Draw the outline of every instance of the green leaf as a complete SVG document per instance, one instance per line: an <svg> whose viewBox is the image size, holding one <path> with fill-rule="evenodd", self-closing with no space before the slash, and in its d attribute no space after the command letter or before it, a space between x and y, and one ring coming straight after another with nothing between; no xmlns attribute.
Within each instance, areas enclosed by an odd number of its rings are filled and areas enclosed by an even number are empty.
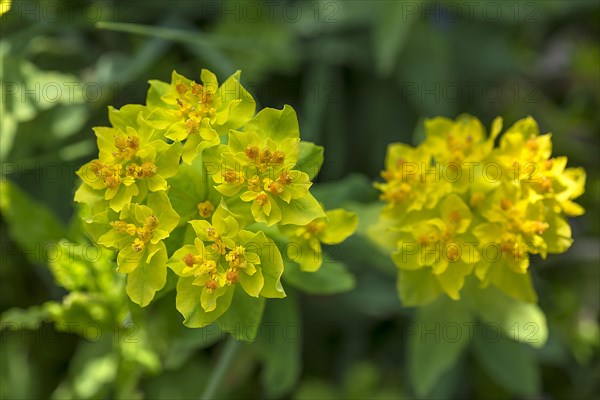
<svg viewBox="0 0 600 400"><path fill-rule="evenodd" d="M14 152L19 153L14 161L21 160L25 156L34 156L35 150L50 146L58 140L75 133L88 116L86 108L81 106L85 99L81 90L75 90L66 95L64 89L84 84L74 75L39 69L36 65L24 58L25 55L34 56L34 52L23 52L17 40L11 42L8 37L4 37L0 52L3 61L0 76L0 84L3 89L3 97L0 106L0 132L0 162L9 161L9 157L14 144ZM32 134L42 129L46 134ZM38 88L30 91L24 88ZM4 19L3 24L10 24Z"/></svg>
<svg viewBox="0 0 600 400"><path fill-rule="evenodd" d="M507 258L503 258L489 264L487 274L485 279L490 282L497 288L517 301L523 301L535 304L537 301L537 295L533 286L530 272L526 271L525 273L516 272L509 264L516 261Z"/></svg>
<svg viewBox="0 0 600 400"><path fill-rule="evenodd" d="M57 284L70 291L86 290L101 292L108 292L113 289L114 277L113 252L95 247L90 248L90 244L78 244L69 242L65 240L61 240L58 246L51 249L48 254L49 259L48 264L51 271Z"/></svg>
<svg viewBox="0 0 600 400"><path fill-rule="evenodd" d="M147 94L146 104L151 108L156 108L157 106L164 107L164 103L160 98L165 95L170 91L171 85L165 82L158 80L149 80L150 87Z"/></svg>
<svg viewBox="0 0 600 400"><path fill-rule="evenodd" d="M40 328L41 322L47 321L50 315L46 307L42 306L34 306L26 309L14 308L9 309L3 312L0 317L0 330L8 329L11 330L17 330L24 329L35 330Z"/></svg>
<svg viewBox="0 0 600 400"><path fill-rule="evenodd" d="M298 306L293 296L285 299L270 301L266 306L261 329L261 334L253 348L264 365L261 372L261 382L268 398L279 398L285 395L298 381L301 369L301 347L302 339L301 334L302 330Z"/></svg>
<svg viewBox="0 0 600 400"><path fill-rule="evenodd" d="M374 47L376 59L376 66L378 73L384 76L388 76L392 74L400 53L404 46L410 35L413 24L418 21L419 11L410 12L411 9L418 10L421 2L408 3L392 1L388 2L380 3L378 9L380 14L376 24L374 24Z"/></svg>
<svg viewBox="0 0 600 400"><path fill-rule="evenodd" d="M512 339L520 342L527 343L535 347L541 347L546 343L548 336L548 331L546 318L542 310L536 304L520 301L507 296L494 287L489 287L484 289L474 286L466 286L465 300L468 300L473 311L477 313L482 320L488 323L498 325L507 336Z"/></svg>
<svg viewBox="0 0 600 400"><path fill-rule="evenodd" d="M311 181L317 175L324 161L324 148L313 143L302 141L299 144L299 151L297 163L294 169L307 173Z"/></svg>
<svg viewBox="0 0 600 400"><path fill-rule="evenodd" d="M53 399L64 398L91 399L103 398L107 396L111 385L115 382L119 368L119 355L113 349L110 335L103 335L98 342L92 342L81 341L69 365L68 377L59 386L54 392L52 396Z"/></svg>
<svg viewBox="0 0 600 400"><path fill-rule="evenodd" d="M208 327L197 329L189 329L183 327L180 334L172 339L169 343L169 349L166 353L164 363L166 368L175 370L179 370L184 364L194 353L194 351L209 347L218 341L222 336L215 331L214 327Z"/></svg>
<svg viewBox="0 0 600 400"><path fill-rule="evenodd" d="M548 218L549 229L544 232L543 237L547 245L547 251L550 253L555 253L559 254L565 252L569 249L573 242L571 229L567 221L561 216L553 214Z"/></svg>
<svg viewBox="0 0 600 400"><path fill-rule="evenodd" d="M165 192L159 192L153 193L148 196L147 204L157 217L159 221L157 229L163 230L169 233L178 226L180 219L179 215L176 212L171 205L171 204ZM155 239L153 239L154 244Z"/></svg>
<svg viewBox="0 0 600 400"><path fill-rule="evenodd" d="M244 272L239 274L239 283L246 293L253 297L258 297L259 294L264 285L264 278L262 273L259 269L251 275L249 275Z"/></svg>
<svg viewBox="0 0 600 400"><path fill-rule="evenodd" d="M286 262L283 278L286 283L296 288L309 294L322 295L328 295L346 292L352 290L356 285L355 278L348 270L344 263L327 260L327 256L320 269L314 272L302 272L298 264L290 262Z"/></svg>
<svg viewBox="0 0 600 400"><path fill-rule="evenodd" d="M25 249L25 253L29 260L35 263L43 262L47 257L46 252L49 243L58 241L67 235L66 229L52 211L42 203L35 200L13 183L8 181L0 183L0 211L7 222L10 235L19 245Z"/></svg>
<svg viewBox="0 0 600 400"><path fill-rule="evenodd" d="M486 340L484 334L476 334L474 342L474 349L475 355L481 365L487 372L491 378L511 393L519 396L532 397L539 393L539 373L538 366L532 352L524 344L515 342L503 335L496 341Z"/></svg>
<svg viewBox="0 0 600 400"><path fill-rule="evenodd" d="M112 383L116 376L119 362L118 355L114 353L108 353L100 357L89 360L76 375L73 380L73 388L77 398L85 399L92 398L106 385Z"/></svg>
<svg viewBox="0 0 600 400"><path fill-rule="evenodd" d="M237 340L252 341L256 338L264 309L265 303L265 298L261 297L255 298L250 296L240 287L237 284L234 290L229 291L234 292L230 308L218 319L217 323L220 329L233 335Z"/></svg>
<svg viewBox="0 0 600 400"><path fill-rule="evenodd" d="M122 210L125 206L131 202L132 197L137 195L139 192L137 183L134 183L129 186L125 186L121 185L117 190L117 194L110 200L110 208L113 210L118 212Z"/></svg>
<svg viewBox="0 0 600 400"><path fill-rule="evenodd" d="M110 123L113 127L122 129L124 131L128 127L138 127L138 115L145 111L145 106L138 104L127 104L119 109L112 106L108 106L108 115ZM100 127L95 129L109 130L107 131L114 134L115 131L111 128ZM112 135L108 135L106 138L106 143L113 145L115 143L110 140ZM98 148L103 147L99 145ZM111 153L107 153L108 156Z"/></svg>
<svg viewBox="0 0 600 400"><path fill-rule="evenodd" d="M462 302L456 302L444 297L429 305L419 309L415 321L415 329L408 339L409 353L408 357L410 378L418 398L426 398L444 373L454 367L470 340L468 329L471 322L471 314Z"/></svg>
<svg viewBox="0 0 600 400"><path fill-rule="evenodd" d="M139 265L133 271L128 274L127 281L126 290L131 300L142 307L146 306L151 302L154 297L156 292L165 286L167 275L167 268L166 263L168 258L166 248L162 241L157 245L161 248L152 255L150 259L146 259L142 258Z"/></svg>
<svg viewBox="0 0 600 400"><path fill-rule="evenodd" d="M379 205L377 192L373 187L372 183L363 174L352 174L341 180L330 183L322 183L311 186L311 192L318 200L324 204L326 209L331 209L341 207L350 201L367 202L375 202Z"/></svg>
<svg viewBox="0 0 600 400"><path fill-rule="evenodd" d="M136 251L131 245L131 243L129 243L117 253L117 271L123 274L127 274L131 272L137 268L141 263L145 262L145 259L151 255L151 249L149 246L140 251ZM153 246L152 250L158 250L157 246Z"/></svg>
<svg viewBox="0 0 600 400"><path fill-rule="evenodd" d="M78 290L84 287L88 280L93 280L94 278L90 271L89 264L84 260L77 258L69 259L68 254L71 248L63 242L61 242L58 248L61 254L54 257L51 256L49 266L56 281L59 285L70 291Z"/></svg>

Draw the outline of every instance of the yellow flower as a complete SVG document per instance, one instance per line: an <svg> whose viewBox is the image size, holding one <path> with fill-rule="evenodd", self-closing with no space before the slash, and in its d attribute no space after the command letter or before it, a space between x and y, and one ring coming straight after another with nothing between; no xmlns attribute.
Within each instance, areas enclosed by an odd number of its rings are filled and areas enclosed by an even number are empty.
<svg viewBox="0 0 600 400"><path fill-rule="evenodd" d="M480 259L475 239L467 232L473 219L469 207L455 194L450 194L440 202L440 206L431 212L417 212L411 216L411 222L398 228L397 249L392 255L395 264L402 270L428 269L440 286L451 298L456 299L460 298L459 292L464 283L464 277L472 272L474 266Z"/></svg>

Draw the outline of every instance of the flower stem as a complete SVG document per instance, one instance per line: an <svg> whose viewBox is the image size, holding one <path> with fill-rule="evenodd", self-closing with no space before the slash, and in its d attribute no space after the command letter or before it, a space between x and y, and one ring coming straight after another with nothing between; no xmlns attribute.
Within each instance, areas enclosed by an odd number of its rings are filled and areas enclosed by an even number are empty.
<svg viewBox="0 0 600 400"><path fill-rule="evenodd" d="M237 352L241 347L241 342L238 342L235 338L230 336L225 344L222 352L203 392L201 398L203 400L211 400L213 399L229 368Z"/></svg>

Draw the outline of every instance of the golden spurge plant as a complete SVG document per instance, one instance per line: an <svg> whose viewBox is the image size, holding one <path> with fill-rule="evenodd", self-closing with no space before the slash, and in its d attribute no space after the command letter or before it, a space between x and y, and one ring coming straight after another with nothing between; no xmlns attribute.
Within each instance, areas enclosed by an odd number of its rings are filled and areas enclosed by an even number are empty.
<svg viewBox="0 0 600 400"><path fill-rule="evenodd" d="M530 276L530 256L563 253L572 245L571 230L566 218L584 214L583 208L572 201L584 192L585 172L582 168L566 168L567 157L552 157L551 134L540 134L538 124L531 116L518 121L499 138L503 122L499 117L493 121L489 136L479 120L469 115L462 115L455 120L439 117L425 121L426 139L416 147L403 144L389 144L381 182L375 183L385 204L379 223L370 230L371 237L392 252L392 258L399 270L397 283L400 296L405 305L418 305L431 302L443 293L453 299L459 299L466 279L473 275L483 288L492 285L509 296L522 301L535 302L537 298Z"/></svg>
<svg viewBox="0 0 600 400"><path fill-rule="evenodd" d="M255 114L256 102L240 83L239 70L219 86L216 76L208 70L202 70L200 83L173 72L171 82L151 81L145 105L127 105L119 109L109 108L110 127L95 127L99 156L76 171L82 181L74 196L84 209L86 230L96 243L117 253L117 271L127 275L126 291L132 301L142 306L148 305L167 282L169 267L177 277L176 307L184 317L184 324L190 327L202 327L214 322L233 334L238 324L259 322L266 298L281 298L287 296L281 281L285 263L296 262L302 271L313 272L322 267L321 243L332 244L340 243L353 233L357 224L357 215L340 209L326 211L310 192L312 181L323 162L323 148L300 140L297 116L292 107L286 106L281 110L266 108Z"/></svg>

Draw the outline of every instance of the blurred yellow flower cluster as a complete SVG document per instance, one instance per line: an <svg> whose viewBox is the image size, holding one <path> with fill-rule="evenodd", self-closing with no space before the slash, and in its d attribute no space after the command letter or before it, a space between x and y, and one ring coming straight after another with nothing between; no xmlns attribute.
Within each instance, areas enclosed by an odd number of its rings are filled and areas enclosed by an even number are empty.
<svg viewBox="0 0 600 400"><path fill-rule="evenodd" d="M585 172L582 168L566 168L567 157L551 157L552 149L551 133L540 135L538 124L531 116L518 121L503 134L495 145L502 128L502 118L494 119L489 136L479 120L469 115L461 115L456 120L440 117L425 121L426 139L416 148L403 144L391 144L388 148L382 182L374 184L381 192L381 199L387 203L382 212L380 222L369 231L372 239L391 250L393 261L399 269L398 290L405 305L416 305L428 303L443 293L457 301L467 276L474 275L483 287L492 284L511 297L530 302L537 300L529 272L530 254L538 254L545 259L549 253L564 253L572 243L571 229L565 217L583 215L584 209L572 201L584 192Z"/></svg>

